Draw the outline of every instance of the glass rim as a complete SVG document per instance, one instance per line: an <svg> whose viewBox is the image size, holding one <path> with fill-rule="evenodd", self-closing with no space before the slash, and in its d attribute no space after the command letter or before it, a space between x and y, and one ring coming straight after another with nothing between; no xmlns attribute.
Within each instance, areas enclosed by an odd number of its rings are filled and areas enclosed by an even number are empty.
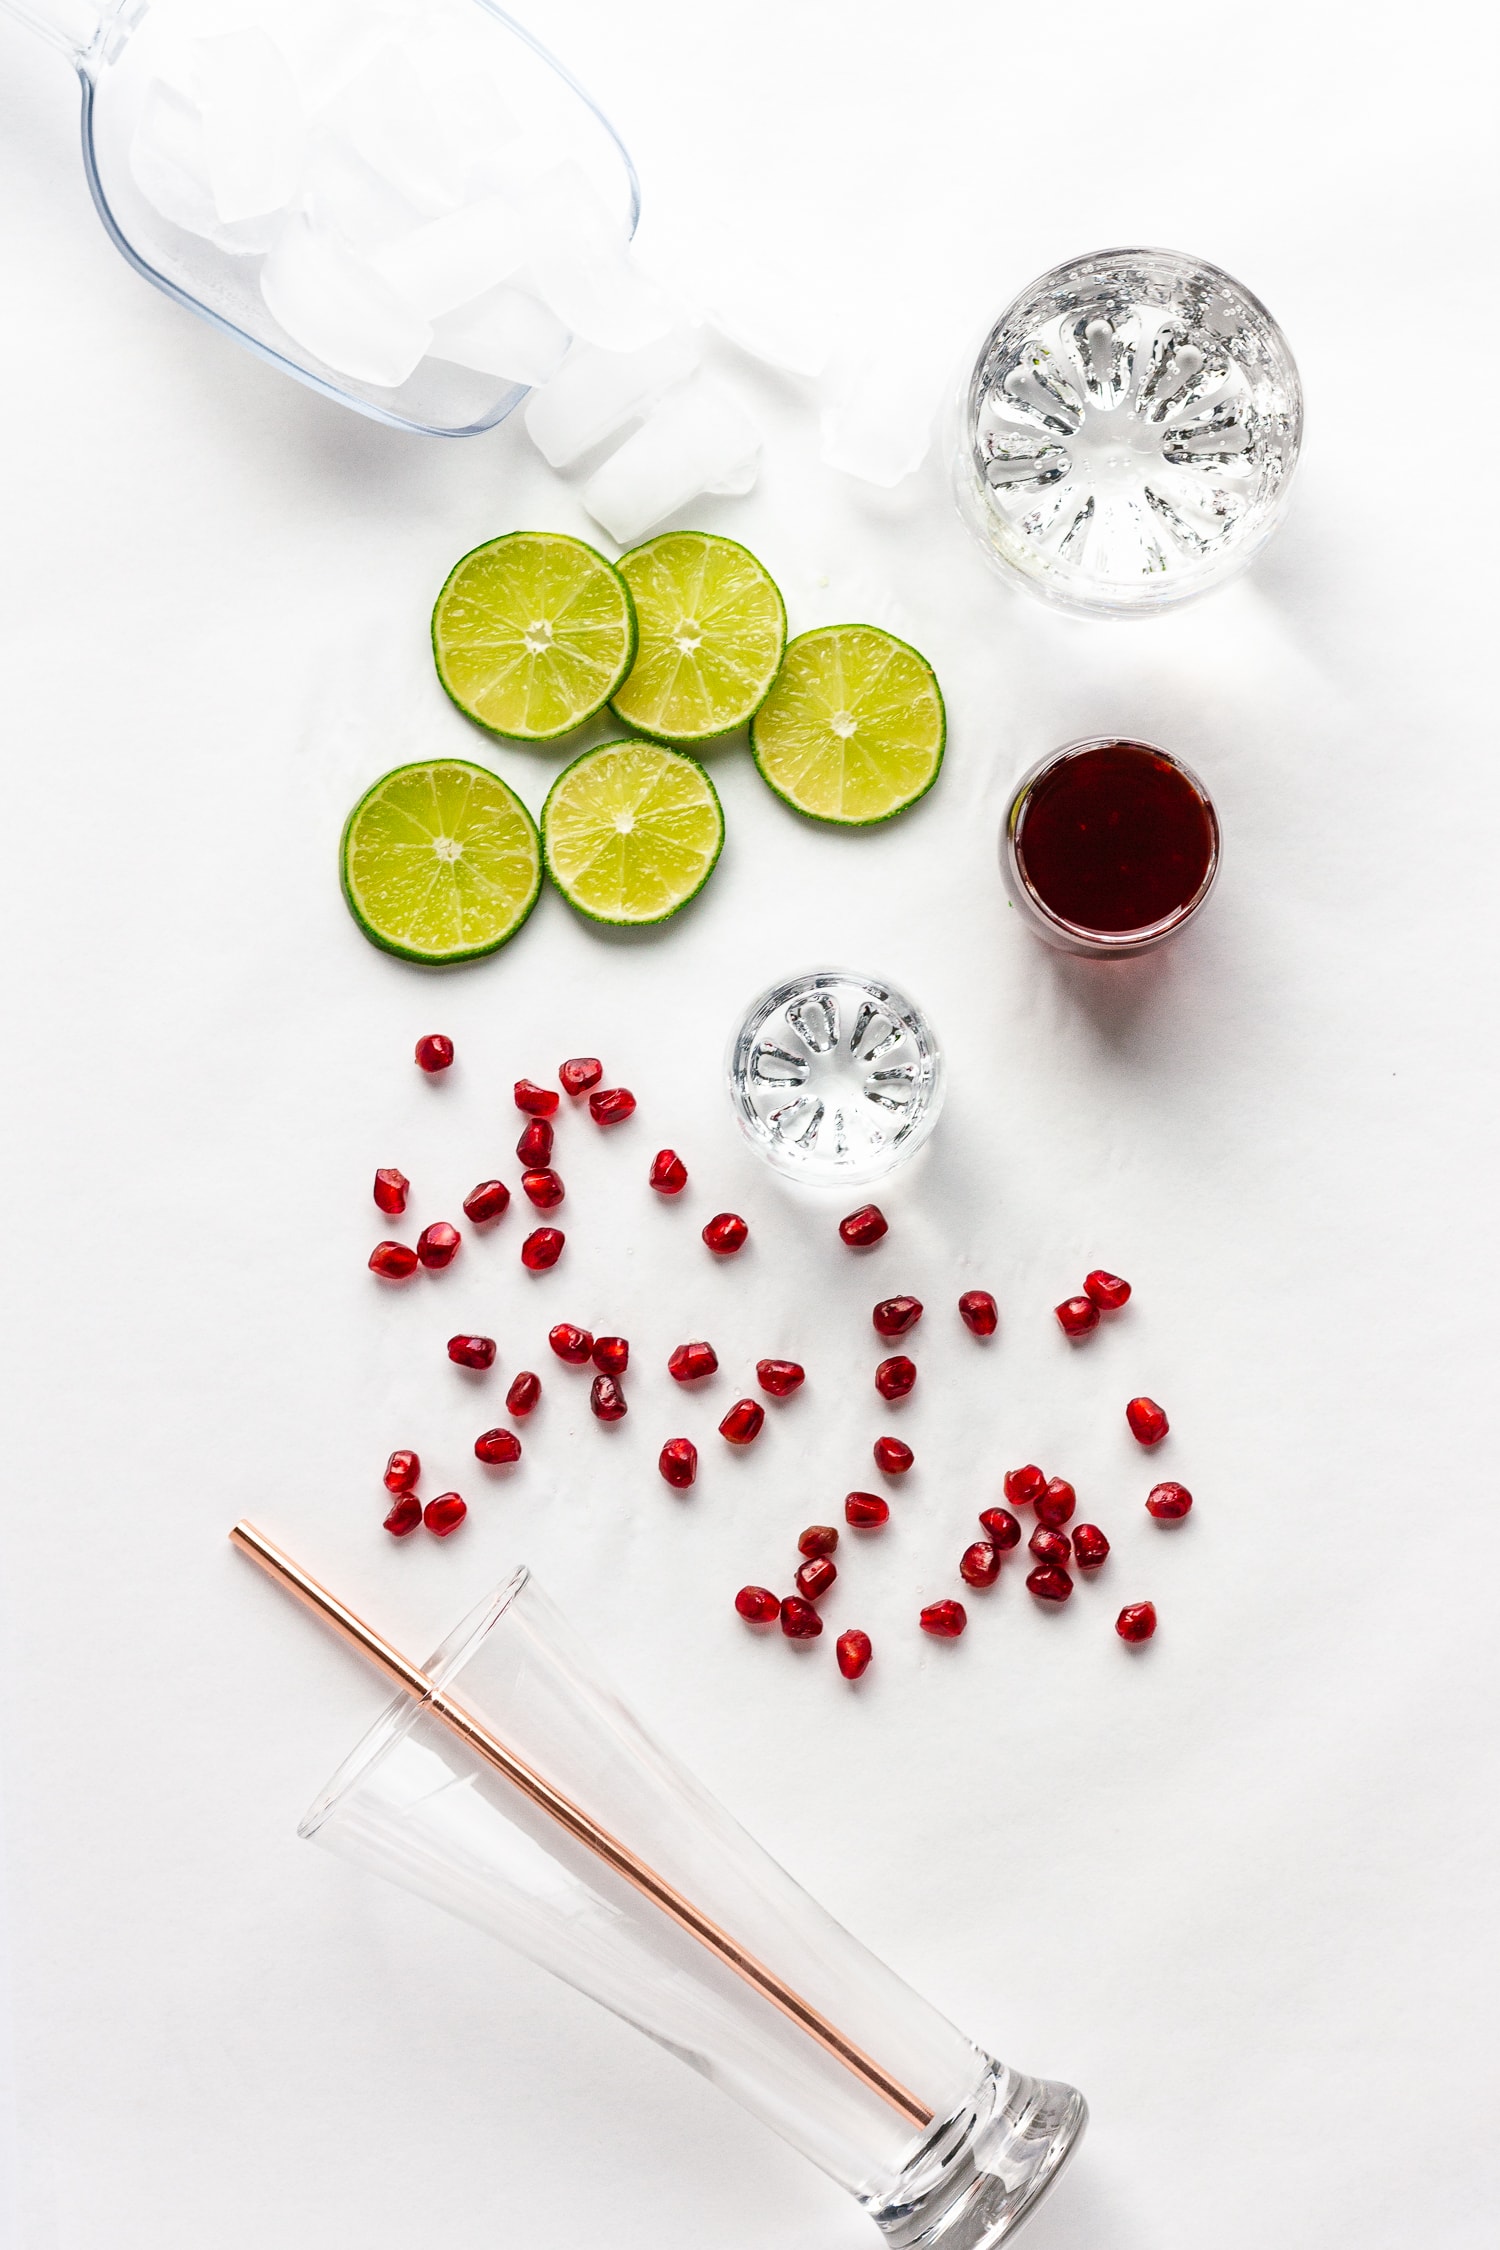
<svg viewBox="0 0 1500 2250"><path fill-rule="evenodd" d="M1042 921L1066 938L1100 952L1138 950L1172 934L1194 916L1208 896L1218 876L1222 857L1222 834L1214 802L1200 776L1178 756L1145 737L1115 732L1071 741L1048 753L1024 774L1013 792L1004 827L1004 847L1008 868L1027 903ZM1019 844L1028 805L1038 781L1065 761L1096 750L1116 747L1139 749L1163 760L1189 785L1205 813L1210 833L1210 854L1205 874L1192 897L1155 921L1123 930L1103 930L1067 919L1046 902L1027 873Z"/></svg>

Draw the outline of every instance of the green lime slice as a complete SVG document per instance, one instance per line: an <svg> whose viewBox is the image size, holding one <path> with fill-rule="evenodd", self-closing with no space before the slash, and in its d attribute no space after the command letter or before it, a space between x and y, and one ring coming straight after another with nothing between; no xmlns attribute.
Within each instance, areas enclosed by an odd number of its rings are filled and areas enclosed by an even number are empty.
<svg viewBox="0 0 1500 2250"><path fill-rule="evenodd" d="M536 904L541 882L541 851L537 828L522 801L493 772L462 760L442 760L405 765L384 775L357 804L346 822L341 843L341 881L350 909L367 938L403 958L434 964L462 961L492 952L513 936Z"/></svg>
<svg viewBox="0 0 1500 2250"><path fill-rule="evenodd" d="M570 731L602 708L631 668L637 643L632 595L618 571L588 545L567 535L517 531L467 553L453 569L439 594L432 618L432 642L438 674L447 692L465 713L493 732L524 740L549 740Z"/></svg>
<svg viewBox="0 0 1500 2250"><path fill-rule="evenodd" d="M572 905L592 919L613 924L659 923L677 912L704 886L719 856L725 830L720 802L706 772L693 758L653 743L623 740L584 752L556 779L542 810L542 844L548 873Z"/></svg>
<svg viewBox="0 0 1500 2250"><path fill-rule="evenodd" d="M698 743L730 732L747 722L763 702L780 666L786 639L786 614L779 589L759 561L738 543L716 535L687 531L663 534L626 554L617 565L634 598L640 637L633 668L611 700L616 717L647 734L677 743Z"/></svg>
<svg viewBox="0 0 1500 2250"><path fill-rule="evenodd" d="M751 726L751 747L761 774L775 792L810 818L861 827L888 820L918 800L935 781L945 749L945 708L933 669L917 651L888 633L868 625L843 625L806 632L789 643L780 673Z"/></svg>

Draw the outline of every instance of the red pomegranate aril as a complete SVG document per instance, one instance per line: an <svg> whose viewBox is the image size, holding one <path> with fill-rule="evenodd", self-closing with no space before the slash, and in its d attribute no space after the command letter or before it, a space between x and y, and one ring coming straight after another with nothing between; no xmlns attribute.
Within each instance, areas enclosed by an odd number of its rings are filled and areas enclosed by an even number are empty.
<svg viewBox="0 0 1500 2250"><path fill-rule="evenodd" d="M890 1509L888 1502L881 1496L856 1490L846 1496L844 1508L846 1522L852 1527L861 1530L881 1528L889 1521Z"/></svg>
<svg viewBox="0 0 1500 2250"><path fill-rule="evenodd" d="M514 1084L514 1098L517 1108L534 1117L549 1118L559 1109L560 1097L557 1092L524 1078Z"/></svg>
<svg viewBox="0 0 1500 2250"><path fill-rule="evenodd" d="M880 1363L875 1372L874 1382L879 1395L889 1402L905 1397L914 1387L917 1377L917 1369L911 1359L903 1355L897 1355Z"/></svg>
<svg viewBox="0 0 1500 2250"><path fill-rule="evenodd" d="M516 1157L526 1168L539 1168L550 1165L555 1141L555 1134L551 1123L544 1117L531 1117L523 1128L516 1143Z"/></svg>
<svg viewBox="0 0 1500 2250"><path fill-rule="evenodd" d="M1189 1513L1193 1505L1193 1497L1190 1491L1180 1483L1168 1481L1155 1486L1148 1495L1146 1505L1148 1512L1158 1521L1179 1521Z"/></svg>
<svg viewBox="0 0 1500 2250"><path fill-rule="evenodd" d="M757 1401L743 1397L731 1407L719 1425L720 1434L729 1442L736 1445L749 1445L758 1435L765 1420L765 1410Z"/></svg>
<svg viewBox="0 0 1500 2250"><path fill-rule="evenodd" d="M978 1520L989 1542L1002 1554L1015 1548L1021 1540L1021 1526L1017 1518L1006 1508L993 1507L980 1512Z"/></svg>
<svg viewBox="0 0 1500 2250"><path fill-rule="evenodd" d="M812 1558L830 1555L837 1549L839 1534L836 1527L825 1525L809 1525L799 1536L797 1544L799 1552L805 1557Z"/></svg>
<svg viewBox="0 0 1500 2250"><path fill-rule="evenodd" d="M438 1496L428 1503L423 1512L423 1521L427 1529L439 1537L448 1537L465 1519L468 1512L466 1503L458 1493L450 1492Z"/></svg>
<svg viewBox="0 0 1500 2250"><path fill-rule="evenodd" d="M778 1597L767 1588L754 1585L745 1585L735 1595L735 1609L741 1618L753 1624L771 1624L779 1617L782 1605Z"/></svg>
<svg viewBox="0 0 1500 2250"><path fill-rule="evenodd" d="M823 1630L822 1619L811 1602L798 1595L787 1596L780 1606L780 1622L783 1635L793 1639L812 1639L820 1636Z"/></svg>
<svg viewBox="0 0 1500 2250"><path fill-rule="evenodd" d="M1044 1471L1034 1463L1006 1472L1003 1481L1004 1497L1014 1506L1033 1505L1046 1489L1048 1481Z"/></svg>
<svg viewBox="0 0 1500 2250"><path fill-rule="evenodd" d="M998 1324L998 1307L994 1296L988 1291L974 1290L963 1293L958 1300L958 1309L962 1320L971 1333L981 1338L992 1336L996 1331Z"/></svg>
<svg viewBox="0 0 1500 2250"><path fill-rule="evenodd" d="M440 1270L449 1265L457 1254L461 1241L460 1231L449 1222L431 1222L420 1234L416 1245L418 1258L423 1266L430 1270Z"/></svg>
<svg viewBox="0 0 1500 2250"><path fill-rule="evenodd" d="M569 1365L580 1366L590 1362L594 1340L590 1331L570 1323L558 1323L548 1332L549 1346L555 1355Z"/></svg>
<svg viewBox="0 0 1500 2250"><path fill-rule="evenodd" d="M590 1396L591 1411L598 1420L611 1423L621 1420L628 1411L627 1401L619 1385L611 1375L599 1374L593 1378Z"/></svg>
<svg viewBox="0 0 1500 2250"><path fill-rule="evenodd" d="M385 1240L376 1245L368 1261L369 1269L383 1278L400 1281L408 1279L417 1269L419 1261L415 1250L394 1240Z"/></svg>
<svg viewBox="0 0 1500 2250"><path fill-rule="evenodd" d="M1036 1599L1054 1603L1063 1603L1069 1599L1073 1590L1073 1580L1066 1569L1045 1564L1039 1564L1028 1573L1025 1583L1028 1590Z"/></svg>
<svg viewBox="0 0 1500 2250"><path fill-rule="evenodd" d="M778 1397L786 1397L799 1389L805 1380L805 1370L800 1364L789 1360L767 1359L756 1362L757 1379L761 1388L769 1394Z"/></svg>
<svg viewBox="0 0 1500 2250"><path fill-rule="evenodd" d="M1153 1603L1148 1601L1128 1605L1121 1610L1116 1620L1115 1629L1118 1636L1127 1643L1139 1643L1147 1641L1154 1635L1157 1625L1157 1614Z"/></svg>
<svg viewBox="0 0 1500 2250"><path fill-rule="evenodd" d="M1048 1481L1044 1492L1036 1497L1034 1511L1038 1523L1055 1530L1069 1522L1073 1515L1077 1504L1076 1491L1066 1479L1053 1478Z"/></svg>
<svg viewBox="0 0 1500 2250"><path fill-rule="evenodd" d="M564 1091L574 1098L598 1086L603 1074L602 1062L596 1058L577 1057L564 1062L559 1069L559 1079Z"/></svg>
<svg viewBox="0 0 1500 2250"><path fill-rule="evenodd" d="M382 1168L375 1171L373 1193L375 1204L385 1215L401 1215L406 1208L410 1182L398 1169Z"/></svg>
<svg viewBox="0 0 1500 2250"><path fill-rule="evenodd" d="M677 1383L688 1383L708 1377L717 1371L718 1363L717 1355L712 1345L706 1341L699 1340L685 1343L675 1348L669 1356L668 1372Z"/></svg>
<svg viewBox="0 0 1500 2250"><path fill-rule="evenodd" d="M895 1437L881 1436L874 1441L872 1452L877 1466L883 1473L892 1476L905 1474L913 1466L914 1454L911 1447Z"/></svg>
<svg viewBox="0 0 1500 2250"><path fill-rule="evenodd" d="M463 1211L472 1224L483 1224L502 1215L508 1207L511 1199L509 1187L499 1179L480 1182L464 1200Z"/></svg>
<svg viewBox="0 0 1500 2250"><path fill-rule="evenodd" d="M967 1614L963 1604L955 1600L945 1599L924 1607L919 1614L920 1629L934 1637L955 1639L965 1631L967 1623Z"/></svg>
<svg viewBox="0 0 1500 2250"><path fill-rule="evenodd" d="M869 1204L858 1209L847 1216L839 1223L839 1234L842 1241L849 1247L869 1247L882 1238L888 1231L888 1222L877 1205Z"/></svg>
<svg viewBox="0 0 1500 2250"><path fill-rule="evenodd" d="M1096 1269L1085 1275L1084 1292L1102 1311L1118 1310L1128 1301L1132 1292L1129 1282L1102 1269Z"/></svg>
<svg viewBox="0 0 1500 2250"><path fill-rule="evenodd" d="M834 1583L838 1575L836 1565L825 1555L806 1559L795 1572L795 1583L800 1593L806 1598L814 1601L822 1597Z"/></svg>
<svg viewBox="0 0 1500 2250"><path fill-rule="evenodd" d="M748 1237L748 1225L741 1216L731 1213L720 1213L713 1218L702 1228L702 1239L714 1255L724 1257L735 1254L742 1248Z"/></svg>
<svg viewBox="0 0 1500 2250"><path fill-rule="evenodd" d="M382 1476L386 1491L397 1494L412 1491L420 1476L420 1458L412 1449L397 1449L390 1454Z"/></svg>
<svg viewBox="0 0 1500 2250"><path fill-rule="evenodd" d="M621 1375L627 1370L630 1354L630 1347L627 1339L620 1336L602 1336L594 1339L592 1350L593 1364L603 1373L616 1377Z"/></svg>
<svg viewBox="0 0 1500 2250"><path fill-rule="evenodd" d="M1165 1411L1154 1401L1146 1397L1137 1397L1129 1401L1125 1410L1127 1422L1132 1434L1143 1447L1153 1447L1167 1435L1170 1426Z"/></svg>
<svg viewBox="0 0 1500 2250"><path fill-rule="evenodd" d="M1099 1325L1100 1309L1085 1294L1065 1300L1054 1308L1056 1317L1065 1334L1072 1338L1083 1337Z"/></svg>
<svg viewBox="0 0 1500 2250"><path fill-rule="evenodd" d="M869 1635L858 1629L849 1629L839 1635L835 1644L836 1656L840 1672L846 1680L858 1680L868 1667L872 1657L872 1644Z"/></svg>
<svg viewBox="0 0 1500 2250"><path fill-rule="evenodd" d="M590 1115L598 1125L607 1126L625 1121L635 1112L637 1098L626 1088L617 1088L592 1092L589 1098Z"/></svg>
<svg viewBox="0 0 1500 2250"><path fill-rule="evenodd" d="M696 1478L698 1457L696 1445L685 1437L667 1441L660 1450L658 1465L660 1474L669 1485L678 1489L684 1489L692 1485Z"/></svg>
<svg viewBox="0 0 1500 2250"><path fill-rule="evenodd" d="M1039 1525L1030 1536L1028 1543L1029 1550L1041 1564L1061 1569L1066 1567L1072 1559L1071 1541L1065 1533Z"/></svg>
<svg viewBox="0 0 1500 2250"><path fill-rule="evenodd" d="M566 1239L563 1231L550 1227L535 1229L526 1239L521 1246L521 1263L529 1271L543 1271L554 1267L562 1255Z"/></svg>
<svg viewBox="0 0 1500 2250"><path fill-rule="evenodd" d="M994 1584L1000 1573L1001 1557L994 1545L988 1542L976 1542L967 1548L960 1559L959 1572L965 1583L973 1587L985 1588Z"/></svg>
<svg viewBox="0 0 1500 2250"><path fill-rule="evenodd" d="M872 1320L876 1332L887 1337L896 1337L906 1333L915 1326L922 1316L923 1307L921 1301L911 1296L896 1296L879 1302L873 1307Z"/></svg>
<svg viewBox="0 0 1500 2250"><path fill-rule="evenodd" d="M541 1209L553 1209L564 1200L565 1190L561 1177L552 1169L530 1169L522 1174L522 1188L533 1205Z"/></svg>
<svg viewBox="0 0 1500 2250"><path fill-rule="evenodd" d="M440 1072L450 1067L454 1060L455 1050L453 1041L445 1035L425 1035L416 1042L415 1059L421 1070L430 1074Z"/></svg>
<svg viewBox="0 0 1500 2250"><path fill-rule="evenodd" d="M542 1387L539 1377L532 1371L522 1371L513 1379L506 1396L506 1408L513 1416L524 1417L530 1414L540 1400Z"/></svg>
<svg viewBox="0 0 1500 2250"><path fill-rule="evenodd" d="M393 1537L402 1538L412 1533L423 1521L423 1505L414 1493L407 1491L398 1494L383 1521L383 1526Z"/></svg>
<svg viewBox="0 0 1500 2250"><path fill-rule="evenodd" d="M1099 1568L1107 1558L1110 1551L1110 1542L1101 1529L1094 1525L1085 1523L1075 1526L1071 1534L1074 1562L1078 1567L1090 1570Z"/></svg>
<svg viewBox="0 0 1500 2250"><path fill-rule="evenodd" d="M496 1356L496 1345L493 1339L480 1335L456 1335L447 1340L447 1355L453 1363L470 1369L485 1370L493 1366Z"/></svg>
<svg viewBox="0 0 1500 2250"><path fill-rule="evenodd" d="M520 1439L515 1433L502 1427L497 1427L481 1434L475 1441L474 1452L477 1459L486 1465L511 1466L521 1458L522 1448Z"/></svg>
<svg viewBox="0 0 1500 2250"><path fill-rule="evenodd" d="M687 1168L679 1156L672 1149L662 1149L653 1159L648 1177L650 1188L665 1196L675 1196L682 1192L688 1181Z"/></svg>

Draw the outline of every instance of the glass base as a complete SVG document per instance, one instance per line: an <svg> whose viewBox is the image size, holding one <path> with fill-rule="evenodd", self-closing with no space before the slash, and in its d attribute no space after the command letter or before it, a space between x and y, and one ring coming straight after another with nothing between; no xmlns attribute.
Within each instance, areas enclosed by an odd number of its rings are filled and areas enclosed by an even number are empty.
<svg viewBox="0 0 1500 2250"><path fill-rule="evenodd" d="M1088 2115L1083 2095L1063 2083L1031 2078L994 2062L966 2108L940 2126L888 2192L861 2200L893 2250L986 2250L1011 2236L1056 2180L1082 2136Z"/></svg>

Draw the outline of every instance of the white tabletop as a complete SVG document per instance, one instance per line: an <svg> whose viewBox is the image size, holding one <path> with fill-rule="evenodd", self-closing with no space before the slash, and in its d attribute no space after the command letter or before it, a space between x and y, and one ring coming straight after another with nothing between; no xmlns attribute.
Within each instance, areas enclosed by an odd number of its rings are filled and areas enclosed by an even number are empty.
<svg viewBox="0 0 1500 2250"><path fill-rule="evenodd" d="M463 444L396 436L274 375L131 275L89 210L64 66L0 23L7 1040L4 1769L19 2250L304 2250L607 2240L625 2250L864 2243L869 2225L844 2195L669 2057L501 1948L294 1838L301 1808L379 1706L379 1687L230 1552L227 1525L249 1511L411 1648L422 1651L517 1557L529 1559L649 1721L839 1915L989 2048L1086 2089L1095 2124L1027 2250L1464 2249L1493 2241L1495 1563L1493 510L1490 105L1467 8L1135 18L1091 0L1058 17L978 7L532 0L526 14L617 118L644 176L646 250L664 265L769 254L856 339L923 323L954 350L1037 271L1104 242L1161 242L1212 257L1267 299L1300 355L1310 423L1292 518L1248 579L1178 615L1131 628L1065 620L993 580L953 514L939 461L889 495L821 469L809 388L722 363L768 434L759 490L689 512L759 551L786 590L793 625L871 617L928 652L949 700L951 747L938 789L890 831L842 836L798 822L732 747L714 755L730 838L712 886L679 924L634 942L600 936L553 894L496 959L436 980L370 949L340 902L333 855L346 807L389 764L442 750L488 759L536 809L561 758L478 739L438 692L425 642L432 593L458 553L506 527L593 528L515 425ZM730 1016L776 973L833 958L885 970L931 1011L952 1062L949 1107L929 1152L882 1192L892 1236L860 1263L738 1144L719 1079ZM1164 955L1103 971L1046 955L1004 905L993 846L1011 778L1054 743L1107 728L1162 740L1208 778L1227 831L1224 879L1200 927ZM571 1247L556 1276L522 1285L513 1220L422 1289L384 1294L366 1273L372 1167L399 1163L435 1217L491 1169L515 1174L510 1080L595 1051L641 1103L617 1135L563 1122ZM827 1615L873 1632L877 1663L852 1694L828 1658L753 1641L729 1607L743 1579L785 1580L795 1531L869 1478L868 1300L905 1287L929 1301L920 1390L900 1418L920 1457L884 1542L849 1557ZM954 1647L915 1631L1012 1460L1065 1471L1117 1543L1102 1583L1044 1615L1010 1571ZM701 1333L732 1369L769 1350L806 1359L810 1382L741 1460L664 1379L665 1349ZM444 1335L474 1324L549 1384L517 1475L486 1489ZM395 1547L380 1530L380 1464L400 1442L473 1500L461 1535ZM631 1419L603 1431L541 1341L559 1316L632 1335ZM1180 1531L1150 1525L1120 1406L1145 1389L1174 1417L1160 1464L1199 1496ZM1131 1309L1075 1352L1048 1310L1096 1262L1135 1281ZM657 1479L655 1448L683 1423L705 1455L686 1503ZM1001 1298L1002 1335L985 1351L957 1330L951 1300L976 1283ZM695 1230L726 1205L751 1218L750 1252L710 1266ZM1140 1661L1109 1630L1118 1603L1152 1595L1163 1624ZM665 1141L693 1168L681 1210L648 1196L644 1168ZM452 1033L460 1066L435 1086L409 1060L422 1030Z"/></svg>

